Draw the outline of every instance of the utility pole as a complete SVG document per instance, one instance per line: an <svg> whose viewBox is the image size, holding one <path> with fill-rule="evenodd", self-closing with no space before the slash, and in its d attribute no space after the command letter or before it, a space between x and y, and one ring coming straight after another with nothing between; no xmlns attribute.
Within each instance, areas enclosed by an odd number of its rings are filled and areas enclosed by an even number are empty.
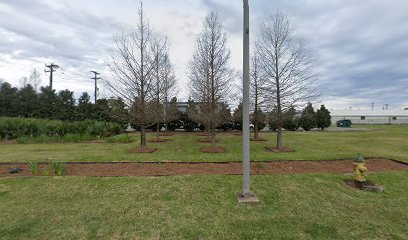
<svg viewBox="0 0 408 240"><path fill-rule="evenodd" d="M49 86L52 91L53 87L53 72L55 72L59 67L59 66L53 63L49 64L51 65L45 65L46 69L47 68L49 69L44 71L47 73L48 71L50 74L49 81L49 83L50 81Z"/></svg>
<svg viewBox="0 0 408 240"><path fill-rule="evenodd" d="M249 121L249 9L248 0L243 0L244 6L243 38L243 131L242 129L243 135L243 190L241 193L237 193L237 198L239 203L255 203L260 201L256 197L250 190L250 144Z"/></svg>
<svg viewBox="0 0 408 240"><path fill-rule="evenodd" d="M371 105L371 110L374 110L374 104L376 103L372 102Z"/></svg>
<svg viewBox="0 0 408 240"><path fill-rule="evenodd" d="M98 80L102 79L99 77L97 77L101 74L95 71L91 71L89 72L94 73L94 77L90 79L94 79L94 100L96 105L97 97L97 90L98 92L97 84L97 80Z"/></svg>

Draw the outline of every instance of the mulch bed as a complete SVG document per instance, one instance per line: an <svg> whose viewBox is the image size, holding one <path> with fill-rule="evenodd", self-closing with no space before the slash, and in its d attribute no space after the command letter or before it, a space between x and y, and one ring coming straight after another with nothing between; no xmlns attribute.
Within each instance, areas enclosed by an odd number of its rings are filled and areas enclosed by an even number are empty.
<svg viewBox="0 0 408 240"><path fill-rule="evenodd" d="M205 137L203 136L207 137L211 135L211 133L197 133L196 136Z"/></svg>
<svg viewBox="0 0 408 240"><path fill-rule="evenodd" d="M295 150L293 148L289 147L284 147L282 148L284 149L280 150L276 147L265 147L268 151L276 153L285 152L295 152Z"/></svg>
<svg viewBox="0 0 408 240"><path fill-rule="evenodd" d="M196 174L203 175L217 174L232 175L242 175L242 162L222 163L188 163L170 162L160 163L114 162L108 162L106 163L67 163L65 176L158 176L181 175L192 175ZM276 174L316 173L352 173L353 165L353 160L328 160L326 161L292 161L258 162L251 162L251 174L255 175ZM366 161L369 172L398 171L408 171L408 165L395 161L387 159L371 159ZM32 175L27 163L0 163L0 177L28 176ZM22 172L15 174L7 173L11 168L22 168ZM41 167L46 166L41 163Z"/></svg>
<svg viewBox="0 0 408 240"><path fill-rule="evenodd" d="M166 142L173 141L173 139L150 139L146 141L152 143L157 143Z"/></svg>
<svg viewBox="0 0 408 240"><path fill-rule="evenodd" d="M267 139L258 137L259 138L250 138L250 141L269 141Z"/></svg>
<svg viewBox="0 0 408 240"><path fill-rule="evenodd" d="M204 147L200 148L200 151L204 153L224 153L225 151L225 149L221 147Z"/></svg>
<svg viewBox="0 0 408 240"><path fill-rule="evenodd" d="M175 134L172 132L164 132L159 134L161 136L172 136Z"/></svg>
<svg viewBox="0 0 408 240"><path fill-rule="evenodd" d="M158 151L158 148L132 148L134 149L129 149L128 152L133 153L152 153Z"/></svg>

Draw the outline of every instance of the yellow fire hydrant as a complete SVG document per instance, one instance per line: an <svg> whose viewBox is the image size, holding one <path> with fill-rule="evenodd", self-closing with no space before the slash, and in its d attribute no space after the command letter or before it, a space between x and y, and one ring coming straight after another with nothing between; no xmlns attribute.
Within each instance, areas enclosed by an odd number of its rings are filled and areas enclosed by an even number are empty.
<svg viewBox="0 0 408 240"><path fill-rule="evenodd" d="M365 174L368 170L365 163L364 159L361 155L357 155L354 160L353 167L354 165L354 178L353 176L354 181L361 183L366 182L365 175Z"/></svg>

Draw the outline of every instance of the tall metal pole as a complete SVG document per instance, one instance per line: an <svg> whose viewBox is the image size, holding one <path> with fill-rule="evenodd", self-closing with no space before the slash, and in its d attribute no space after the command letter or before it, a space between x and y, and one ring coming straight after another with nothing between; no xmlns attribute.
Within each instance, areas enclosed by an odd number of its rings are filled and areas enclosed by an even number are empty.
<svg viewBox="0 0 408 240"><path fill-rule="evenodd" d="M243 0L244 4L244 14L243 45L243 196L251 196L250 187L250 149L249 116L249 9L248 0Z"/></svg>

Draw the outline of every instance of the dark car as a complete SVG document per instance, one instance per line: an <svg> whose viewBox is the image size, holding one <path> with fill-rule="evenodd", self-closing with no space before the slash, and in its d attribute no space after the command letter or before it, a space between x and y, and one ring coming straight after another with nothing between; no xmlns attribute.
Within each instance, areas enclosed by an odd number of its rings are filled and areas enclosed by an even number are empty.
<svg viewBox="0 0 408 240"><path fill-rule="evenodd" d="M340 120L336 122L336 126L339 127L351 127L352 123L350 120Z"/></svg>

